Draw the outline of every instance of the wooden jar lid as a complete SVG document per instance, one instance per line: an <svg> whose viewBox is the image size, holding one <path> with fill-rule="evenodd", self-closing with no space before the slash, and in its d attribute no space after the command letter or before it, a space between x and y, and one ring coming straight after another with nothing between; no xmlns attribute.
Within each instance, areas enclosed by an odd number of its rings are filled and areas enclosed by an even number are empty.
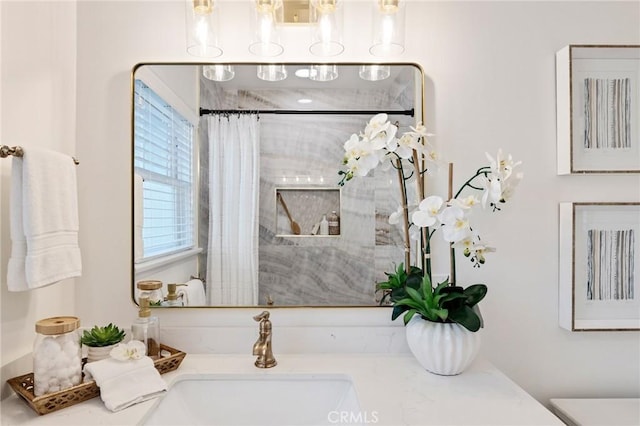
<svg viewBox="0 0 640 426"><path fill-rule="evenodd" d="M72 316L61 316L59 317L55 317L43 319L36 322L35 329L37 333L45 335L52 335L63 334L77 329L80 325L80 319Z"/></svg>

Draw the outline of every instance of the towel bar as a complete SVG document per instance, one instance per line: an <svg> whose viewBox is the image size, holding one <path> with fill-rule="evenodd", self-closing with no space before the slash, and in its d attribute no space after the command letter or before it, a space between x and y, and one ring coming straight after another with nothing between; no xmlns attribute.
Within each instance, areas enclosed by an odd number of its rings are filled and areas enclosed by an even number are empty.
<svg viewBox="0 0 640 426"><path fill-rule="evenodd" d="M23 148L20 146L15 146L11 147L6 145L1 145L0 148L0 158L5 158L9 156L22 157L23 157L24 153ZM78 165L79 161L74 157L72 157L74 164Z"/></svg>

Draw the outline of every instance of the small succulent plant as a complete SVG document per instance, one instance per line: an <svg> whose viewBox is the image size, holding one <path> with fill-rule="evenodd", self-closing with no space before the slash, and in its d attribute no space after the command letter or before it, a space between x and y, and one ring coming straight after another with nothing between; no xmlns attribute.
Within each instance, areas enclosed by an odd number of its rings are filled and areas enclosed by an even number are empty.
<svg viewBox="0 0 640 426"><path fill-rule="evenodd" d="M90 330L84 330L83 334L81 338L81 343L87 346L94 347L102 347L112 345L121 342L125 336L125 332L110 322L107 326L103 327L95 326Z"/></svg>

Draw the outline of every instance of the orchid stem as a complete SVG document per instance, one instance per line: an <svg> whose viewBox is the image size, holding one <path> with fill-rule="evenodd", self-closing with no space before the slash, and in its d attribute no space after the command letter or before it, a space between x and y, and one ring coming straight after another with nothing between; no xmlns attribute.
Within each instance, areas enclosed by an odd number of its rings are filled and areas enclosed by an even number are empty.
<svg viewBox="0 0 640 426"><path fill-rule="evenodd" d="M490 168L486 166L477 170L475 174L462 185L453 198L457 198L461 193L464 189L464 188L468 186L474 189L481 190L481 188L476 187L470 184L476 178L481 175L485 175L485 176L489 173L490 169ZM451 184L451 180L452 178L450 174L450 176L450 186ZM450 199L451 197L451 185L450 187ZM452 167L450 163L450 171Z"/></svg>
<svg viewBox="0 0 640 426"><path fill-rule="evenodd" d="M450 285L455 287L456 279L455 254L455 250L452 243L450 243L450 249L449 247L450 257ZM448 174L448 195L450 200L452 199L453 187L453 163L449 163ZM456 197L459 195L460 191L457 192ZM469 180L467 183L471 182Z"/></svg>
<svg viewBox="0 0 640 426"><path fill-rule="evenodd" d="M405 270L408 275L411 267L410 262L410 246L409 223L409 218L407 202L406 185L401 161L400 157L395 160L401 192L401 197L403 213L405 246L404 248L405 254Z"/></svg>
<svg viewBox="0 0 640 426"><path fill-rule="evenodd" d="M424 159L420 160L417 151L413 150L412 156L413 164L417 178L418 194L420 200L424 199L426 194L425 181L425 176L426 168L424 163ZM430 248L428 234L429 236L429 227L421 229L421 266L423 271L431 278L431 271Z"/></svg>

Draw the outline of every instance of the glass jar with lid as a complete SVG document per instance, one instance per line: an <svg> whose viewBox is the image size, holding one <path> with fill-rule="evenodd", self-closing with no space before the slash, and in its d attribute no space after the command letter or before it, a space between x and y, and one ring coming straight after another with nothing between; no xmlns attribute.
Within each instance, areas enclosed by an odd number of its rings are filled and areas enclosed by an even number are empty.
<svg viewBox="0 0 640 426"><path fill-rule="evenodd" d="M159 306L164 300L162 289L162 281L156 280L145 280L137 282L137 288L139 289L138 300L143 297L148 297L150 306Z"/></svg>
<svg viewBox="0 0 640 426"><path fill-rule="evenodd" d="M82 356L80 339L81 337L79 328L80 324L79 318L71 316L62 316L43 319L36 322L35 326L36 336L33 353L34 387L34 395L38 396L66 389L79 384L82 378Z"/></svg>

